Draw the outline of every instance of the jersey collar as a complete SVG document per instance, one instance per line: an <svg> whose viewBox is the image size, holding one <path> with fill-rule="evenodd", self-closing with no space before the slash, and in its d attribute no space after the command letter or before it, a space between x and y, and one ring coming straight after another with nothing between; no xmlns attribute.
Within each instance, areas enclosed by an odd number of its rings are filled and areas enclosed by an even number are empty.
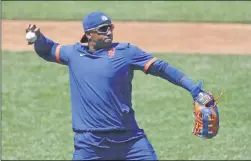
<svg viewBox="0 0 251 161"><path fill-rule="evenodd" d="M113 43L111 46L111 48L97 50L94 54L90 53L88 50L88 46L86 45L82 45L81 43L77 43L75 46L78 51L89 55L97 55L97 54L102 52L103 51L107 51L111 49L112 48L114 48L119 44L117 43Z"/></svg>

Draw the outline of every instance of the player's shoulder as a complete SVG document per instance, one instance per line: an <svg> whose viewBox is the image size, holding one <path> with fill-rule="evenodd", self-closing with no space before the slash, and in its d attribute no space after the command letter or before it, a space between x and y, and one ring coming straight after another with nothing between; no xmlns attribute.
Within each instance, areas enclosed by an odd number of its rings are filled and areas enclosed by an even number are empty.
<svg viewBox="0 0 251 161"><path fill-rule="evenodd" d="M113 43L113 45L116 49L121 50L126 50L130 49L139 48L137 46L129 42L125 42L121 43Z"/></svg>
<svg viewBox="0 0 251 161"><path fill-rule="evenodd" d="M117 43L112 43L112 45L111 46L117 50L125 50L129 47L129 43L119 43L115 42Z"/></svg>
<svg viewBox="0 0 251 161"><path fill-rule="evenodd" d="M137 46L133 44L128 42L123 42L125 43L117 43L116 46L116 50L119 51L120 51L120 50L125 52L127 56L132 55L136 53L141 49L137 47Z"/></svg>
<svg viewBox="0 0 251 161"><path fill-rule="evenodd" d="M65 52L69 51L73 49L75 44L59 44L60 48L60 50L63 50Z"/></svg>
<svg viewBox="0 0 251 161"><path fill-rule="evenodd" d="M60 46L60 50L59 50L61 54L65 54L67 57L71 59L73 57L75 56L73 55L77 55L78 51L80 48L80 47L79 43L74 43L76 44L59 44Z"/></svg>
<svg viewBox="0 0 251 161"><path fill-rule="evenodd" d="M125 42L121 43L117 43L116 46L116 52L122 53L118 55L123 55L123 57L128 57L130 59L139 53L143 52L142 51L139 47L129 42Z"/></svg>
<svg viewBox="0 0 251 161"><path fill-rule="evenodd" d="M86 46L81 44L82 43L78 43L77 41L77 43L65 45L61 45L62 47L61 48L65 51L63 52L68 52L72 53L77 52L82 50L83 52L86 48Z"/></svg>

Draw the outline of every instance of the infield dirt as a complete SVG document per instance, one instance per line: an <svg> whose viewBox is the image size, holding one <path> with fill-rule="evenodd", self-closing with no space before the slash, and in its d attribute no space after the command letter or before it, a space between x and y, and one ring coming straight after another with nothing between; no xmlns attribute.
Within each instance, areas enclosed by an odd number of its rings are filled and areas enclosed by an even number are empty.
<svg viewBox="0 0 251 161"><path fill-rule="evenodd" d="M115 26L115 30L114 41L125 42L129 42L138 46L146 51L150 52L173 53L171 52L180 53L197 53L238 54L251 54L251 25L247 24L221 24L199 23L168 23L146 22L114 22ZM15 51L28 51L33 50L33 46L28 46L25 37L25 29L29 23L33 23L40 27L41 31L48 37L57 42L64 45L78 42L83 35L83 31L81 22L69 21L70 22L62 21L40 21L2 20L2 50Z"/></svg>

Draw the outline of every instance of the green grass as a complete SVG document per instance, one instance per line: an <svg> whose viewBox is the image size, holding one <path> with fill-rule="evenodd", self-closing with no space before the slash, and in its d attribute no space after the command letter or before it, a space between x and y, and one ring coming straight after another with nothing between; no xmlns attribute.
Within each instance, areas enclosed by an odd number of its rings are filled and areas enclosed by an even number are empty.
<svg viewBox="0 0 251 161"><path fill-rule="evenodd" d="M234 1L230 2L224 1L182 1L132 1L83 1L81 2L77 1L61 2L37 1L39 2L25 1L21 2L15 1L9 2L5 0L2 4L3 12L3 19L24 19L55 20L82 20L83 16L90 12L99 10L105 12L115 20L130 21L182 21L205 22L209 21L212 22L232 22L251 23L251 2L245 1Z"/></svg>
<svg viewBox="0 0 251 161"><path fill-rule="evenodd" d="M220 114L220 123L221 127L218 136L210 140L204 140L192 135L191 130L193 125L192 114L192 100L190 94L181 88L173 85L159 78L143 74L142 72L136 71L133 83L133 103L137 120L141 128L144 128L157 153L160 160L167 159L182 160L193 159L208 159L216 160L221 159L238 160L251 159L251 134L250 130L251 120L250 97L251 99L251 56L240 56L236 55L229 56L207 55L155 55L158 57L167 61L182 70L195 81L204 80L205 85L204 89L211 91L217 96L221 88L225 89L226 91L219 106ZM3 96L2 109L2 159L22 160L33 159L45 160L48 159L71 159L73 150L73 134L71 130L71 113L69 93L68 74L68 67L46 62L31 52L14 53L4 52L2 56L2 65L3 69L2 76L2 92Z"/></svg>

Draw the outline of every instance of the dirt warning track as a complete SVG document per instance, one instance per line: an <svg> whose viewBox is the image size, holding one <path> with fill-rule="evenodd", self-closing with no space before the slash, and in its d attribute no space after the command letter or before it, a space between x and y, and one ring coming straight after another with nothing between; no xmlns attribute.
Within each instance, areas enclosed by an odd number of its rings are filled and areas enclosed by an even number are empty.
<svg viewBox="0 0 251 161"><path fill-rule="evenodd" d="M199 23L167 23L145 22L114 22L115 26L115 30L114 41L125 42L130 42L149 52L168 52L191 53L202 53L235 54L251 54L251 25L245 24L221 24ZM65 45L68 44L72 44L79 41L83 33L81 21L32 21L18 21L4 20L2 23L2 50L15 51L33 50L33 46L28 46L25 37L25 29L29 23L33 23L37 24L45 35L55 41Z"/></svg>

